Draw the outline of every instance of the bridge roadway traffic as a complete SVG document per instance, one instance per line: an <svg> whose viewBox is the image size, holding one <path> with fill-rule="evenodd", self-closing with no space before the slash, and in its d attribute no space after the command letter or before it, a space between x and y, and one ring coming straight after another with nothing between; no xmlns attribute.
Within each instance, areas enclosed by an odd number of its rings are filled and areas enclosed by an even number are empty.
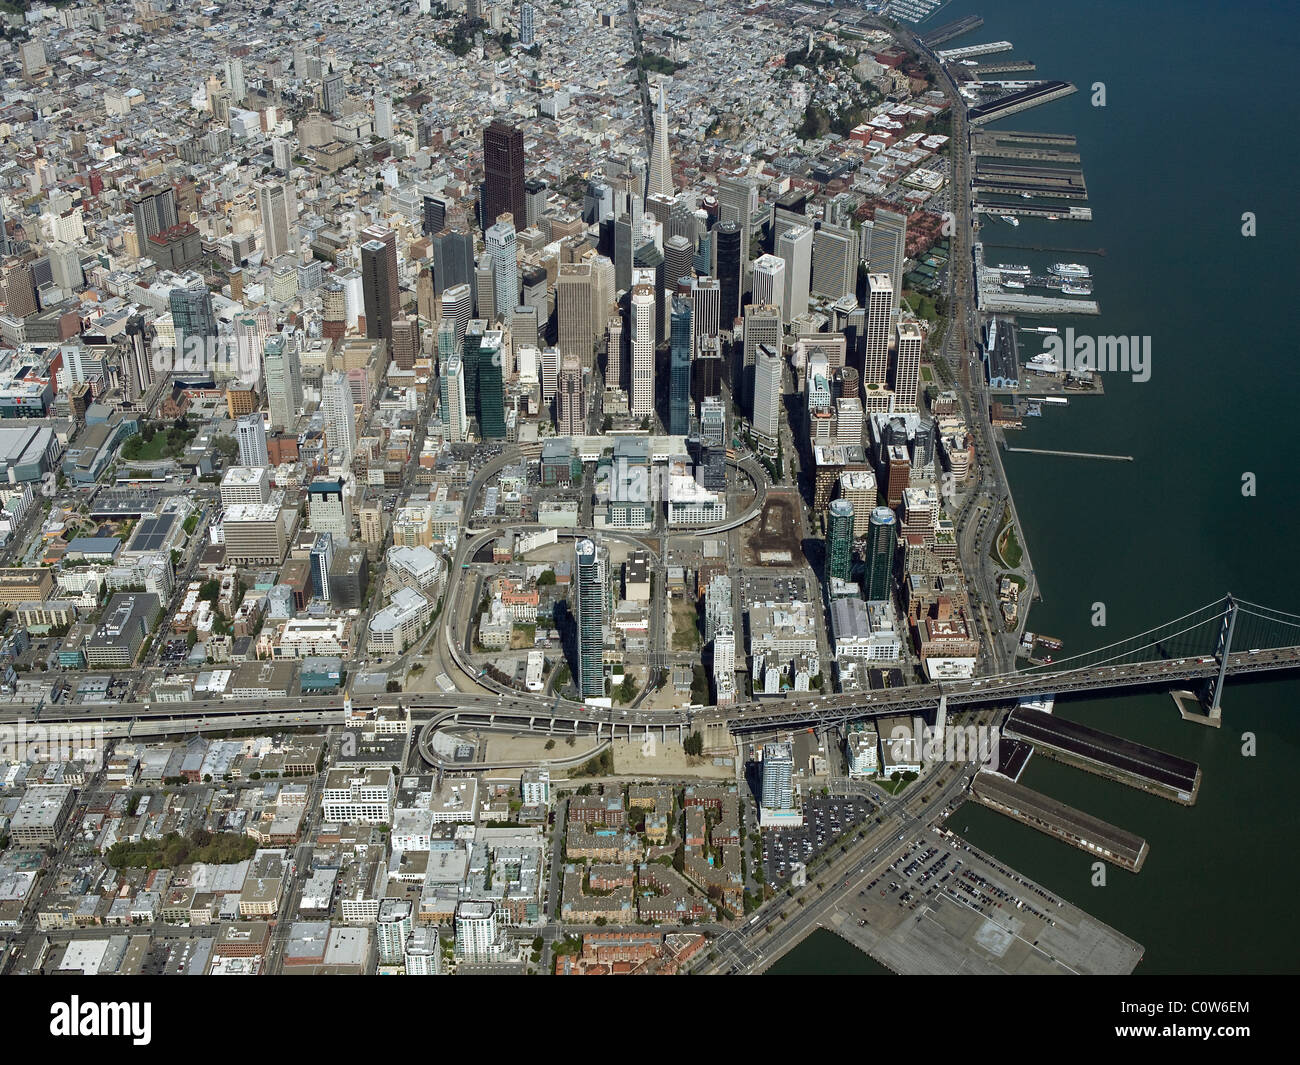
<svg viewBox="0 0 1300 1065"><path fill-rule="evenodd" d="M1154 685L1172 686L1215 677L1219 669L1217 657L1204 656L1142 663L906 686L874 692L824 696L787 696L769 703L748 703L727 708L709 707L681 710L622 710L521 693L495 695L464 693L377 693L350 697L353 711L400 705L419 715L431 714L428 725L467 724L481 727L555 732L654 729L698 729L710 724L725 724L732 732L835 723L853 719L934 708L942 694L950 707L989 705L1029 696L1088 691L1102 692ZM23 721L43 724L174 720L187 730L209 718L246 719L258 725L271 718L282 727L323 722L342 723L345 697L337 696L179 702L47 705L34 720L34 703L0 703L0 725ZM1300 646L1231 653L1228 664L1228 675L1300 669Z"/></svg>

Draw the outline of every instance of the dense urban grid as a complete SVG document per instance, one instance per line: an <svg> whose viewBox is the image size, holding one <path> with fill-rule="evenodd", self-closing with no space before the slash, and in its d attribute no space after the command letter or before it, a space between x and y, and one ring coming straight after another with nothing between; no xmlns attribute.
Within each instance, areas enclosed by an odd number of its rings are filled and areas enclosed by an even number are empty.
<svg viewBox="0 0 1300 1065"><path fill-rule="evenodd" d="M1013 714L969 697L980 679L1051 661L1060 644L1024 628L1036 585L993 436L1026 413L1021 374L1048 396L1101 388L1090 368L1017 358L1013 315L1092 293L1087 268L1058 263L1047 278L987 262L979 228L1027 214L1083 220L1083 206L1041 207L1005 160L1066 154L978 127L1072 89L1066 83L978 81L968 57L1003 50L918 41L908 24L937 4L839 6L699 0L173 4L141 0L0 8L0 607L0 969L20 973L651 973L760 971L817 926L832 927L896 971L1132 971L1142 948L949 833L944 816L971 798L1135 870L1147 843L1015 783L1030 745L1075 762L1108 758L1105 734L1063 734L1032 699ZM1156 780L1131 751L1127 782L1187 803L1200 782L1196 766L1168 758ZM954 732L984 747L952 756Z"/></svg>

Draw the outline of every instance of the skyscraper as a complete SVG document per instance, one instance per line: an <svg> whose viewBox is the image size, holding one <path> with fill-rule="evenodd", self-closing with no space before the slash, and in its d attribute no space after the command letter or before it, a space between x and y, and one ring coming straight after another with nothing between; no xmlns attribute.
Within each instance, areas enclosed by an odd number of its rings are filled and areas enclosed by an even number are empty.
<svg viewBox="0 0 1300 1065"><path fill-rule="evenodd" d="M524 169L525 165L523 135L519 129L500 120L494 120L483 132L484 173L483 200L481 213L485 228L495 223L501 214L508 212L512 215L516 226L526 224L525 181Z"/></svg>
<svg viewBox="0 0 1300 1065"><path fill-rule="evenodd" d="M561 263L556 284L556 309L558 329L558 345L561 356L570 354L578 356L585 368L589 368L593 360L593 316L595 309L594 286L591 263ZM601 313L599 320L605 322L605 314Z"/></svg>
<svg viewBox="0 0 1300 1065"><path fill-rule="evenodd" d="M672 197L673 186L668 139L668 119L666 111L666 84L661 80L655 88L655 108L653 116L653 134L648 183L646 191L648 196L654 195Z"/></svg>
<svg viewBox="0 0 1300 1065"><path fill-rule="evenodd" d="M751 420L755 434L768 446L775 447L779 435L782 371L779 350L766 345L760 345L756 352L754 399Z"/></svg>
<svg viewBox="0 0 1300 1065"><path fill-rule="evenodd" d="M268 263L291 250L290 239L290 215L289 198L285 186L277 182L259 182L256 186L256 193L263 229L264 262Z"/></svg>
<svg viewBox="0 0 1300 1065"><path fill-rule="evenodd" d="M519 270L516 246L516 229L512 223L499 221L488 228L485 234L486 251L492 270L497 317L509 324L513 318L514 310L519 300Z"/></svg>
<svg viewBox="0 0 1300 1065"><path fill-rule="evenodd" d="M783 259L776 255L763 254L753 262L753 273L752 296L754 303L773 305L780 309L782 322L788 322L790 317L784 305L786 297L785 271L786 265Z"/></svg>
<svg viewBox="0 0 1300 1065"><path fill-rule="evenodd" d="M889 328L894 304L893 291L889 275L880 273L870 273L867 279L867 305L862 382L866 386L886 384L888 363Z"/></svg>
<svg viewBox="0 0 1300 1065"><path fill-rule="evenodd" d="M176 352L186 358L181 364L196 368L209 366L207 359L208 346L219 335L211 294L202 281L196 281L186 287L172 289L169 294L169 304L175 331Z"/></svg>
<svg viewBox="0 0 1300 1065"><path fill-rule="evenodd" d="M684 436L689 434L691 417L691 306L688 301L679 297L674 297L671 304L670 333L670 390L668 408L669 419L668 430L671 435Z"/></svg>
<svg viewBox="0 0 1300 1065"><path fill-rule="evenodd" d="M851 229L824 224L815 234L813 244L812 269L810 291L814 295L835 301L856 291L858 238Z"/></svg>
<svg viewBox="0 0 1300 1065"><path fill-rule="evenodd" d="M473 317L473 300L471 287L467 284L458 284L445 290L442 294L441 319L445 322L450 321L454 327L454 348L458 349L463 341L468 324Z"/></svg>
<svg viewBox="0 0 1300 1065"><path fill-rule="evenodd" d="M149 237L178 224L174 189L170 187L160 189L148 187L132 201L134 219L139 247L143 250Z"/></svg>
<svg viewBox="0 0 1300 1065"><path fill-rule="evenodd" d="M583 435L586 430L586 406L583 388L583 373L580 360L575 356L564 356L559 374L556 401L556 433L562 436Z"/></svg>
<svg viewBox="0 0 1300 1065"><path fill-rule="evenodd" d="M919 326L913 322L902 322L897 327L897 340L893 388L894 392L894 410L903 413L916 413L918 408L918 396L923 339Z"/></svg>
<svg viewBox="0 0 1300 1065"><path fill-rule="evenodd" d="M838 499L830 502L827 535L827 577L848 581L851 573L854 524L854 509L852 503L844 499Z"/></svg>
<svg viewBox="0 0 1300 1065"><path fill-rule="evenodd" d="M734 328L734 320L740 314L744 263L743 234L738 222L721 222L714 231L717 242L717 270L720 292L720 329L729 332Z"/></svg>
<svg viewBox="0 0 1300 1065"><path fill-rule="evenodd" d="M624 344L624 326L621 316L615 315L609 318L607 326L605 380L606 387L610 389L621 389L623 380Z"/></svg>
<svg viewBox="0 0 1300 1065"><path fill-rule="evenodd" d="M877 208L871 233L869 271L873 273L883 273L889 276L893 294L892 298L891 311L895 308L901 295L903 270L906 251L906 215L883 208Z"/></svg>
<svg viewBox="0 0 1300 1065"><path fill-rule="evenodd" d="M866 568L863 591L865 599L869 601L890 601L892 596L892 570L897 538L897 520L892 510L881 505L872 511L868 526Z"/></svg>
<svg viewBox="0 0 1300 1065"><path fill-rule="evenodd" d="M504 376L504 336L502 331L494 329L484 332L478 351L478 411L480 434L483 439L505 439Z"/></svg>
<svg viewBox="0 0 1300 1065"><path fill-rule="evenodd" d="M289 431L293 428L303 401L301 370L296 344L292 338L277 334L266 338L263 348L263 356L270 421L273 429Z"/></svg>
<svg viewBox="0 0 1300 1065"><path fill-rule="evenodd" d="M649 285L636 285L632 291L630 305L631 374L630 411L633 418L653 418L655 397L654 384L655 331L656 302L654 288Z"/></svg>
<svg viewBox="0 0 1300 1065"><path fill-rule="evenodd" d="M361 246L361 272L367 337L392 342L392 321L398 317L400 310L400 296L397 264L396 235L392 230L372 228L363 231L369 238Z"/></svg>
<svg viewBox="0 0 1300 1065"><path fill-rule="evenodd" d="M237 422L236 429L240 465L248 467L266 467L270 465L265 429L261 413L256 412L240 417Z"/></svg>
<svg viewBox="0 0 1300 1065"><path fill-rule="evenodd" d="M576 677L579 694L583 698L604 696L603 646L603 631L605 598L596 545L592 540L585 538L578 541L575 548L576 564L577 666Z"/></svg>
<svg viewBox="0 0 1300 1065"><path fill-rule="evenodd" d="M463 442L467 439L468 424L462 356L457 352L452 352L443 364L440 379L440 396L442 420L447 429L448 439L452 442Z"/></svg>
<svg viewBox="0 0 1300 1065"><path fill-rule="evenodd" d="M697 345L706 338L718 338L721 325L721 296L718 278L706 277L697 278L692 284L692 302L694 310L695 333Z"/></svg>
<svg viewBox="0 0 1300 1065"><path fill-rule="evenodd" d="M471 234L450 230L445 230L436 234L433 239L434 283L436 294L443 295L447 289L457 285L468 285L471 289L471 301L474 295L475 277L474 242Z"/></svg>
<svg viewBox="0 0 1300 1065"><path fill-rule="evenodd" d="M733 384L737 401L746 406L753 401L756 354L760 346L765 346L780 354L782 350L783 328L779 308L769 304L750 304L745 307L743 344L740 365L735 368L737 375Z"/></svg>
<svg viewBox="0 0 1300 1065"><path fill-rule="evenodd" d="M352 391L345 373L336 371L326 376L322 386L322 406L325 416L325 434L328 445L340 458L340 465L350 466L356 444L356 414Z"/></svg>
<svg viewBox="0 0 1300 1065"><path fill-rule="evenodd" d="M344 76L342 72L337 72L327 75L322 81L322 102L324 110L336 117L340 117L342 113L342 106L345 93L344 88Z"/></svg>
<svg viewBox="0 0 1300 1065"><path fill-rule="evenodd" d="M810 226L796 225L782 233L776 243L776 253L785 263L784 281L786 290L783 311L785 324L805 313L808 308L810 289L812 256L814 235Z"/></svg>
<svg viewBox="0 0 1300 1065"><path fill-rule="evenodd" d="M232 102L237 105L241 104L247 95L246 85L243 68L242 59L233 57L226 60L225 67L225 80Z"/></svg>
<svg viewBox="0 0 1300 1065"><path fill-rule="evenodd" d="M521 4L519 42L525 48L531 47L535 39L535 10L532 4L526 0Z"/></svg>

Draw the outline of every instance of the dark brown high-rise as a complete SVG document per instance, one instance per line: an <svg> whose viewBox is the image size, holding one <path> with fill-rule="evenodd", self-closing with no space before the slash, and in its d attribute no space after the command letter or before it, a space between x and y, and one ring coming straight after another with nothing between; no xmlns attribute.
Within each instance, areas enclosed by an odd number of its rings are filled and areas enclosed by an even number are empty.
<svg viewBox="0 0 1300 1065"><path fill-rule="evenodd" d="M485 177L482 194L483 198L481 220L485 229L495 223L500 214L507 212L513 214L515 227L521 230L526 224L526 214L523 135L520 129L496 119L484 130L483 139Z"/></svg>

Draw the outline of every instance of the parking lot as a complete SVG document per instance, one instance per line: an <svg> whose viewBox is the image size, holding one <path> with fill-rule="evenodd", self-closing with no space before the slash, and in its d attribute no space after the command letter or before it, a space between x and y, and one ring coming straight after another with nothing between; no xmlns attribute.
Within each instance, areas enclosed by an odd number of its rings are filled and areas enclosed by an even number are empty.
<svg viewBox="0 0 1300 1065"><path fill-rule="evenodd" d="M804 825L800 827L763 830L764 872L768 882L774 884L790 877L794 863L807 863L809 859L822 852L840 836L865 820L874 812L875 806L863 797L829 797L814 795L805 802Z"/></svg>

